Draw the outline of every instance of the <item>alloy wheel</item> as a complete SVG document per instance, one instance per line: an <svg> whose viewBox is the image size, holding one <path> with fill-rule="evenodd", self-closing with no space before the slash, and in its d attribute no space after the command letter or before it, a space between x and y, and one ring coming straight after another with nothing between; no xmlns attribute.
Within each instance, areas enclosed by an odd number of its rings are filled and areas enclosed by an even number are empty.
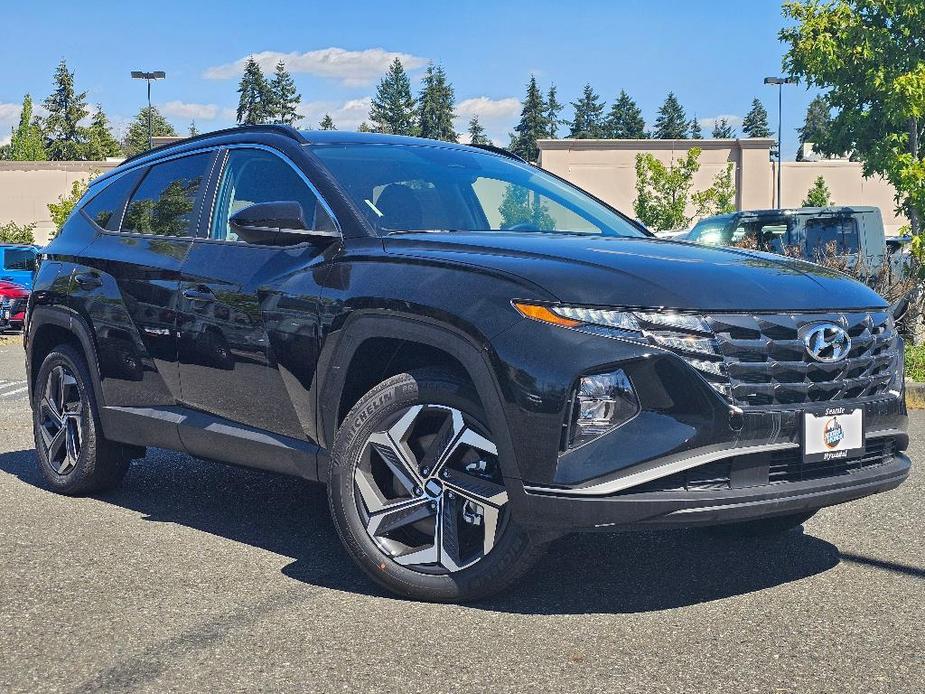
<svg viewBox="0 0 925 694"><path fill-rule="evenodd" d="M38 412L39 420L40 441L46 459L50 467L59 475L65 475L75 468L79 459L83 437L82 417L84 404L75 376L66 366L58 365L51 370L46 381Z"/></svg>
<svg viewBox="0 0 925 694"><path fill-rule="evenodd" d="M441 405L416 405L403 411L388 429L374 433L368 438L354 475L358 511L370 538L387 557L401 565L422 573L443 574L459 571L475 564L492 550L506 520L505 508L508 500L498 464L496 447L481 431L479 425L457 409Z"/></svg>

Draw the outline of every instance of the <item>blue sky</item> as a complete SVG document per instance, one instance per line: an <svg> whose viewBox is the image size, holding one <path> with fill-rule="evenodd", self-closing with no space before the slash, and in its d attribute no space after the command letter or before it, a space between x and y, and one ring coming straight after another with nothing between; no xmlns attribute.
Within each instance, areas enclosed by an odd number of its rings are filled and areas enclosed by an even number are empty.
<svg viewBox="0 0 925 694"><path fill-rule="evenodd" d="M478 114L496 143L506 145L526 82L532 72L544 88L556 83L562 101L574 101L586 81L610 104L621 88L636 99L650 125L668 91L674 91L690 116L702 119L708 137L712 118L727 116L736 126L756 96L763 100L776 130L776 89L762 85L763 76L780 73L783 48L776 36L783 22L777 0L680 0L553 2L547 0L437 3L403 2L300 2L292 4L248 1L66 2L14 2L2 9L6 29L0 51L0 141L7 141L25 91L39 102L50 92L53 69L64 57L91 103L100 103L119 131L144 103L144 83L129 80L130 69L165 69L168 80L154 84L154 102L182 132L194 118L200 131L233 125L240 62L250 54L260 55L267 66L284 57L302 95L305 127L313 126L329 111L340 129L354 129L364 118L376 83L393 54L400 54L411 69L415 89L427 61L442 62L457 92L460 131L471 114ZM784 154L793 159L797 128L814 93L800 86L786 88L784 102Z"/></svg>

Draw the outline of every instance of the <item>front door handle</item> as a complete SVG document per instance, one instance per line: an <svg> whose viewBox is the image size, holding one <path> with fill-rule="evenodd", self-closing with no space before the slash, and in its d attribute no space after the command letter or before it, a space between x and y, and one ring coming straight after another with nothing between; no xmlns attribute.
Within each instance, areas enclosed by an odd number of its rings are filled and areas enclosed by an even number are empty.
<svg viewBox="0 0 925 694"><path fill-rule="evenodd" d="M213 292L205 287L205 289L199 288L187 288L182 293L185 298L191 301L198 302L204 302L206 303L215 301L215 296Z"/></svg>
<svg viewBox="0 0 925 694"><path fill-rule="evenodd" d="M99 276L93 273L79 273L74 276L74 281L83 289L88 290L100 287L102 285L102 281Z"/></svg>

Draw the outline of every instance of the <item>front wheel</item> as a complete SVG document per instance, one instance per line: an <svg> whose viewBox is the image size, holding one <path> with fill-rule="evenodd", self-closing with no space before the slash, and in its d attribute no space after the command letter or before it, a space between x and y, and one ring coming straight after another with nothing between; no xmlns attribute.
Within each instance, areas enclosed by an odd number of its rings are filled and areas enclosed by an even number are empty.
<svg viewBox="0 0 925 694"><path fill-rule="evenodd" d="M498 592L518 578L534 562L542 548L510 516L496 448L481 408L468 383L440 371L396 375L375 387L355 405L338 430L332 455L329 496L336 529L351 556L377 583L404 597L430 601L468 601Z"/></svg>

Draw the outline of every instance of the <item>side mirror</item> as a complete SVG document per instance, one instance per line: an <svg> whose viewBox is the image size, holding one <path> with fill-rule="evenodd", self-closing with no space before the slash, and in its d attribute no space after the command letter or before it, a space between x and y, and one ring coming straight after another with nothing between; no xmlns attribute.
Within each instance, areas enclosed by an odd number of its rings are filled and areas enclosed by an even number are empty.
<svg viewBox="0 0 925 694"><path fill-rule="evenodd" d="M242 241L250 244L288 246L308 242L330 242L340 237L339 233L335 231L309 229L304 216L304 212L300 203L296 201L273 201L254 204L239 211L230 217L229 225Z"/></svg>

